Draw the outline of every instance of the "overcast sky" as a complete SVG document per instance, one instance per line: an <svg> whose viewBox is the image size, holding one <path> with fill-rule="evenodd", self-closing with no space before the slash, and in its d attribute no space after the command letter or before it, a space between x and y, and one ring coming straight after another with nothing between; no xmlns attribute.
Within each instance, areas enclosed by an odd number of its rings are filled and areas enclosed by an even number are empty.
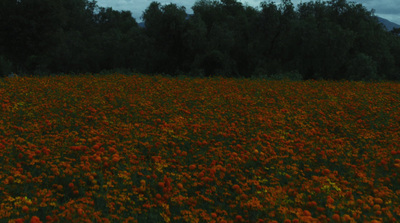
<svg viewBox="0 0 400 223"><path fill-rule="evenodd" d="M376 15L389 20L395 23L400 24L400 0L354 0L349 2L355 2L363 4L368 10L375 9L375 15ZM153 0L97 0L97 4L102 7L111 7L116 10L127 10L131 11L133 16L137 22L141 22L141 16L143 12L149 5ZM189 14L192 13L191 8L196 0L157 0L162 4L174 3L180 6L184 6ZM241 2L250 6L255 7L259 6L263 0L238 0ZM292 0L292 3L296 6L301 2L307 2L311 0ZM279 3L282 1L278 0L273 2Z"/></svg>

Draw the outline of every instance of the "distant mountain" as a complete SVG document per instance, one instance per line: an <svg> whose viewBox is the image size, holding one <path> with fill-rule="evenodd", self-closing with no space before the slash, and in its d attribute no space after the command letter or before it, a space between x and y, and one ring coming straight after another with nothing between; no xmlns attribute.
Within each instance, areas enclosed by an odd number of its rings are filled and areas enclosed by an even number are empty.
<svg viewBox="0 0 400 223"><path fill-rule="evenodd" d="M138 22L139 27L144 28L145 27L145 23L144 22L140 22L139 24Z"/></svg>
<svg viewBox="0 0 400 223"><path fill-rule="evenodd" d="M400 25L392 22L386 19L379 17L377 17L379 21L380 22L385 26L388 31L390 31L394 28L400 28Z"/></svg>

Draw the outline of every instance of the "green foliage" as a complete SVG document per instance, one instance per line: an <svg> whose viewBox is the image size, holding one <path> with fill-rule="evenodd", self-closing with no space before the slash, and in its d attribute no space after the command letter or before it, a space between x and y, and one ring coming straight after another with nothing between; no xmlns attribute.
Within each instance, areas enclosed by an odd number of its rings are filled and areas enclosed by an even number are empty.
<svg viewBox="0 0 400 223"><path fill-rule="evenodd" d="M361 5L343 0L313 1L300 4L296 6L289 0L282 0L281 4L270 2L262 2L258 8L247 6L236 0L197 0L192 7L193 15L187 15L185 7L170 3L164 5L158 2L151 2L142 15L146 27L141 28L129 11L118 11L97 6L96 1L82 0L41 0L19 1L5 0L0 3L0 68L3 75L13 68L16 73L34 75L45 75L53 73L98 73L104 70L118 69L152 74L163 73L171 75L243 77L264 76L274 79L287 78L291 79L370 80L400 80L400 43L399 30L387 31L378 21L374 14Z"/></svg>
<svg viewBox="0 0 400 223"><path fill-rule="evenodd" d="M256 74L252 76L253 79L257 79L276 80L284 80L299 81L303 80L303 76L297 71L293 71L289 72L280 73L269 75L267 73L263 73L263 70L259 70Z"/></svg>
<svg viewBox="0 0 400 223"><path fill-rule="evenodd" d="M8 75L12 72L12 63L4 57L5 56L0 55L0 76L4 77Z"/></svg>
<svg viewBox="0 0 400 223"><path fill-rule="evenodd" d="M287 72L274 75L270 76L270 79L275 80L284 80L286 79L294 81L299 81L303 80L303 79L302 75L298 72L296 71L292 71L294 72Z"/></svg>
<svg viewBox="0 0 400 223"><path fill-rule="evenodd" d="M360 81L371 80L378 80L379 78L377 74L377 63L370 57L364 54L360 53L354 58L349 62L348 69L348 76L350 80Z"/></svg>

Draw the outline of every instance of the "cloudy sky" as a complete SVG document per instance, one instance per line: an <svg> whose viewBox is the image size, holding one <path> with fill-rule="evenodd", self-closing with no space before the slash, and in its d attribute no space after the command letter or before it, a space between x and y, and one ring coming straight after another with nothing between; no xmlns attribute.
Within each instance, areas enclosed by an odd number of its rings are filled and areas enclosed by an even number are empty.
<svg viewBox="0 0 400 223"><path fill-rule="evenodd" d="M355 2L363 4L368 10L375 9L375 15L376 15L389 20L395 23L400 24L400 7L399 0L352 0L348 2ZM102 7L111 7L116 10L127 10L131 11L133 16L137 20L135 21L141 22L140 16L141 18L142 13L153 0L97 0L98 5ZM188 13L192 13L191 8L196 0L156 0L162 4L174 3L180 6L184 6ZM261 4L259 3L265 0L238 0L243 3L253 7L257 7ZM292 2L295 6L302 1L303 2L307 2L311 0L292 0ZM276 0L275 2L280 3L280 0Z"/></svg>

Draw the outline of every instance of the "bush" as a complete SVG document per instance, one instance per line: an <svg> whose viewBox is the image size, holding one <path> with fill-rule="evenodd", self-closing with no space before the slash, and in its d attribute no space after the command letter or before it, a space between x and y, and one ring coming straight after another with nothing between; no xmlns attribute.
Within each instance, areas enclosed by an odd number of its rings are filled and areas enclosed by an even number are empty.
<svg viewBox="0 0 400 223"><path fill-rule="evenodd" d="M1 77L5 77L9 75L11 72L12 74L12 64L9 60L4 57L5 56L0 55L0 75Z"/></svg>
<svg viewBox="0 0 400 223"><path fill-rule="evenodd" d="M348 68L347 76L348 76L350 80L355 81L364 81L379 80L379 76L377 74L377 63L369 56L362 53L359 53L357 56L350 61Z"/></svg>
<svg viewBox="0 0 400 223"><path fill-rule="evenodd" d="M286 79L294 81L299 81L303 80L303 78L301 74L297 71L291 71L293 72L288 72L277 74L273 74L275 75L270 76L270 79L277 80L284 80Z"/></svg>

